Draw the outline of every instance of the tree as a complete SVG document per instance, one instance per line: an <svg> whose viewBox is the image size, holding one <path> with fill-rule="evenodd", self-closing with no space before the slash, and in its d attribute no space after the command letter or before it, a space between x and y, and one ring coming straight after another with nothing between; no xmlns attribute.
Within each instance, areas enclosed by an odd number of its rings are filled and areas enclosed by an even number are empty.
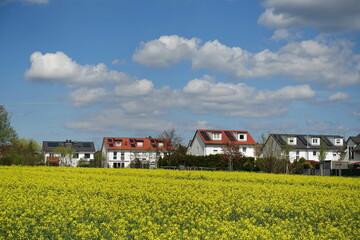
<svg viewBox="0 0 360 240"><path fill-rule="evenodd" d="M318 157L320 164L320 168L321 176L325 175L324 174L324 162L326 158L326 154L327 150L326 144L324 140L321 140L319 154L318 152Z"/></svg>
<svg viewBox="0 0 360 240"><path fill-rule="evenodd" d="M175 129L173 127L172 129L164 130L157 138L168 139L168 141L164 141L164 146L166 154L168 154L168 155L175 150L176 150L180 147L182 142L182 138L177 134Z"/></svg>
<svg viewBox="0 0 360 240"><path fill-rule="evenodd" d="M106 157L101 153L103 152L96 152L94 155L94 160L90 162L90 167L102 168L105 167L106 161Z"/></svg>
<svg viewBox="0 0 360 240"><path fill-rule="evenodd" d="M228 162L228 165L229 171L233 171L233 166L234 162L240 160L241 157L243 157L242 153L240 151L240 146L241 145L230 142L228 142L222 147L223 153L222 155L224 160Z"/></svg>
<svg viewBox="0 0 360 240"><path fill-rule="evenodd" d="M9 115L4 106L0 105L0 147L8 145L14 140L17 139L17 135L15 130L12 127L10 123L9 116Z"/></svg>
<svg viewBox="0 0 360 240"><path fill-rule="evenodd" d="M60 160L61 158L61 164L59 165L66 166L72 166L72 159L73 155L77 152L70 146L58 146L60 147L56 147L53 152L61 155Z"/></svg>
<svg viewBox="0 0 360 240"><path fill-rule="evenodd" d="M287 161L285 156L284 155L284 149L278 144L277 143L272 135L270 135L267 139L262 150L261 158L258 158L256 162L258 167L263 171L269 173L283 173L286 171L286 167Z"/></svg>
<svg viewBox="0 0 360 240"><path fill-rule="evenodd" d="M25 165L34 166L43 164L43 157L42 153L41 148L38 143L31 139L16 139L12 140L10 145L6 146L6 151L2 155L0 161L0 165Z"/></svg>

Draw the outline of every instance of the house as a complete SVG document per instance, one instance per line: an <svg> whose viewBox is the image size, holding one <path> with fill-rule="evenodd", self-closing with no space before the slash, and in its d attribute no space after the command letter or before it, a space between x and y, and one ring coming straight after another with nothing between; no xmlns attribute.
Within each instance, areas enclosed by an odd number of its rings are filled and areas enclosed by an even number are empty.
<svg viewBox="0 0 360 240"><path fill-rule="evenodd" d="M191 155L204 156L214 154L218 154L222 153L225 146L229 143L238 144L240 148L240 152L247 157L255 157L255 151L256 143L252 137L249 132L240 130L196 130L193 139L189 143L188 147L187 154Z"/></svg>
<svg viewBox="0 0 360 240"><path fill-rule="evenodd" d="M349 163L355 163L360 162L360 134L356 135L358 136L350 136L346 142L346 149L345 160L349 161Z"/></svg>
<svg viewBox="0 0 360 240"><path fill-rule="evenodd" d="M62 166L68 166L77 167L79 160L92 161L94 160L95 147L93 142L80 142L68 140L64 141L43 141L43 147L42 147L45 159L44 159L46 164L54 164ZM60 147L69 147L73 149L74 154L69 155L56 152Z"/></svg>
<svg viewBox="0 0 360 240"><path fill-rule="evenodd" d="M156 138L128 138L108 137L104 137L101 150L103 155L106 159L106 167L111 168L125 168L130 167L130 164L138 162L142 168L150 168L152 169L157 168L157 160L165 155L167 151L172 150L171 143L169 139Z"/></svg>
<svg viewBox="0 0 360 240"><path fill-rule="evenodd" d="M283 156L288 153L289 160L292 162L301 158L312 161L319 161L319 154L321 147L321 142L325 142L324 147L326 153L325 160L328 161L337 161L341 159L344 147L344 142L343 137L336 135L331 135L289 134L270 134L263 147L262 152L262 157L272 155Z"/></svg>

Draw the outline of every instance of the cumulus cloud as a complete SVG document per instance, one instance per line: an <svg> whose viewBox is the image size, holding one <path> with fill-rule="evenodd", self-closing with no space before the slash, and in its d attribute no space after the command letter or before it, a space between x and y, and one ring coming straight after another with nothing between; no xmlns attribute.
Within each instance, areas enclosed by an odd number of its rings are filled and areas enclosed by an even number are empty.
<svg viewBox="0 0 360 240"><path fill-rule="evenodd" d="M69 99L73 106L77 107L81 107L89 105L93 103L97 103L104 100L103 99L104 97L109 94L106 89L102 88L88 88L84 87L76 90L70 93L69 98Z"/></svg>
<svg viewBox="0 0 360 240"><path fill-rule="evenodd" d="M145 43L142 43L140 47L137 51L133 56L133 60L144 65L154 67L167 67L178 62L182 59L189 58L194 50L200 42L200 40L195 38L188 39L174 35L170 36L161 36L159 39L150 41Z"/></svg>
<svg viewBox="0 0 360 240"><path fill-rule="evenodd" d="M259 18L258 22L261 24L271 28L292 28L313 26L322 31L330 32L334 32L350 30L360 30L360 5L358 0L294 0L290 1L284 0L265 0L263 4L265 8L265 10Z"/></svg>
<svg viewBox="0 0 360 240"><path fill-rule="evenodd" d="M335 93L330 96L329 95L328 101L336 101L345 100L349 98L349 95L347 93L341 92L337 92Z"/></svg>
<svg viewBox="0 0 360 240"><path fill-rule="evenodd" d="M35 52L31 55L30 60L31 64L30 68L26 71L25 76L29 81L44 82L58 82L76 86L79 85L98 84L106 82L117 83L127 81L128 77L126 74L108 69L105 64L101 63L94 65L80 65L74 61L63 52L57 51L59 52L42 54L41 52Z"/></svg>
<svg viewBox="0 0 360 240"><path fill-rule="evenodd" d="M136 82L128 85L122 85L115 88L115 94L119 96L127 96L125 97L134 96L138 96L150 94L154 89L152 88L154 87L153 83L149 80L144 79L142 80L136 80Z"/></svg>
<svg viewBox="0 0 360 240"><path fill-rule="evenodd" d="M194 98L193 102L198 103L190 107L195 111L215 111L230 116L257 117L279 116L287 112L292 101L311 99L315 96L315 92L307 85L293 86L289 86L273 91L258 91L254 88L242 83L235 84L229 83L215 83L200 79L195 79L188 82L188 83L183 89L184 93L187 94L188 98Z"/></svg>
<svg viewBox="0 0 360 240"><path fill-rule="evenodd" d="M257 53L252 53L239 47L228 47L216 40L207 42L200 46L200 40L186 39L174 35L165 37L171 44L171 48L166 47L163 51L158 46L163 46L163 37L142 44L141 50L136 53L133 58L139 63L154 67L167 67L178 62L183 59L189 59L192 63L193 69L208 69L215 72L223 72L235 78L252 78L278 76L286 76L298 81L309 82L315 82L321 84L325 84L330 87L337 87L348 85L360 84L360 56L352 53L351 49L353 45L351 42L343 41L336 41L329 42L318 40L310 40L298 42L291 42L281 48L277 51L271 51L267 49ZM193 44L183 44L190 41Z"/></svg>

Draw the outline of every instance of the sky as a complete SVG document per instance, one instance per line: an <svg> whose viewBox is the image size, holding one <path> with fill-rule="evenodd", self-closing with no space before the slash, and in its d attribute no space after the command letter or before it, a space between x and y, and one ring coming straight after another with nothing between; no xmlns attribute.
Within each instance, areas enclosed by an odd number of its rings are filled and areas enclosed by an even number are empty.
<svg viewBox="0 0 360 240"><path fill-rule="evenodd" d="M186 146L197 129L247 130L257 141L261 141L261 135L271 133L316 134L342 135L346 138L360 134L360 5L358 0L136 0L129 1L108 0L0 0L0 102L11 115L10 122L21 138L33 138L40 144L44 141L63 141L67 139L82 141L94 141L99 150L103 137L157 137L162 131L175 128Z"/></svg>

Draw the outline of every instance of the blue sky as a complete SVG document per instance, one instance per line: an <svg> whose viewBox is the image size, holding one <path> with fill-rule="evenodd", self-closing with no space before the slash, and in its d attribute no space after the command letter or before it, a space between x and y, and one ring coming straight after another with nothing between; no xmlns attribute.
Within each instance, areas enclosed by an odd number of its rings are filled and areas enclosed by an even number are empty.
<svg viewBox="0 0 360 240"><path fill-rule="evenodd" d="M217 129L248 130L258 142L262 133L338 134L345 137L357 135L360 131L360 6L357 0L267 0L263 1L245 0L156 0L152 1L82 0L0 0L0 102L11 114L11 123L21 137L32 138L40 143L46 140L63 140L94 141L99 148L104 136L135 137L157 136L165 129L175 128L183 138L186 145L198 128Z"/></svg>

